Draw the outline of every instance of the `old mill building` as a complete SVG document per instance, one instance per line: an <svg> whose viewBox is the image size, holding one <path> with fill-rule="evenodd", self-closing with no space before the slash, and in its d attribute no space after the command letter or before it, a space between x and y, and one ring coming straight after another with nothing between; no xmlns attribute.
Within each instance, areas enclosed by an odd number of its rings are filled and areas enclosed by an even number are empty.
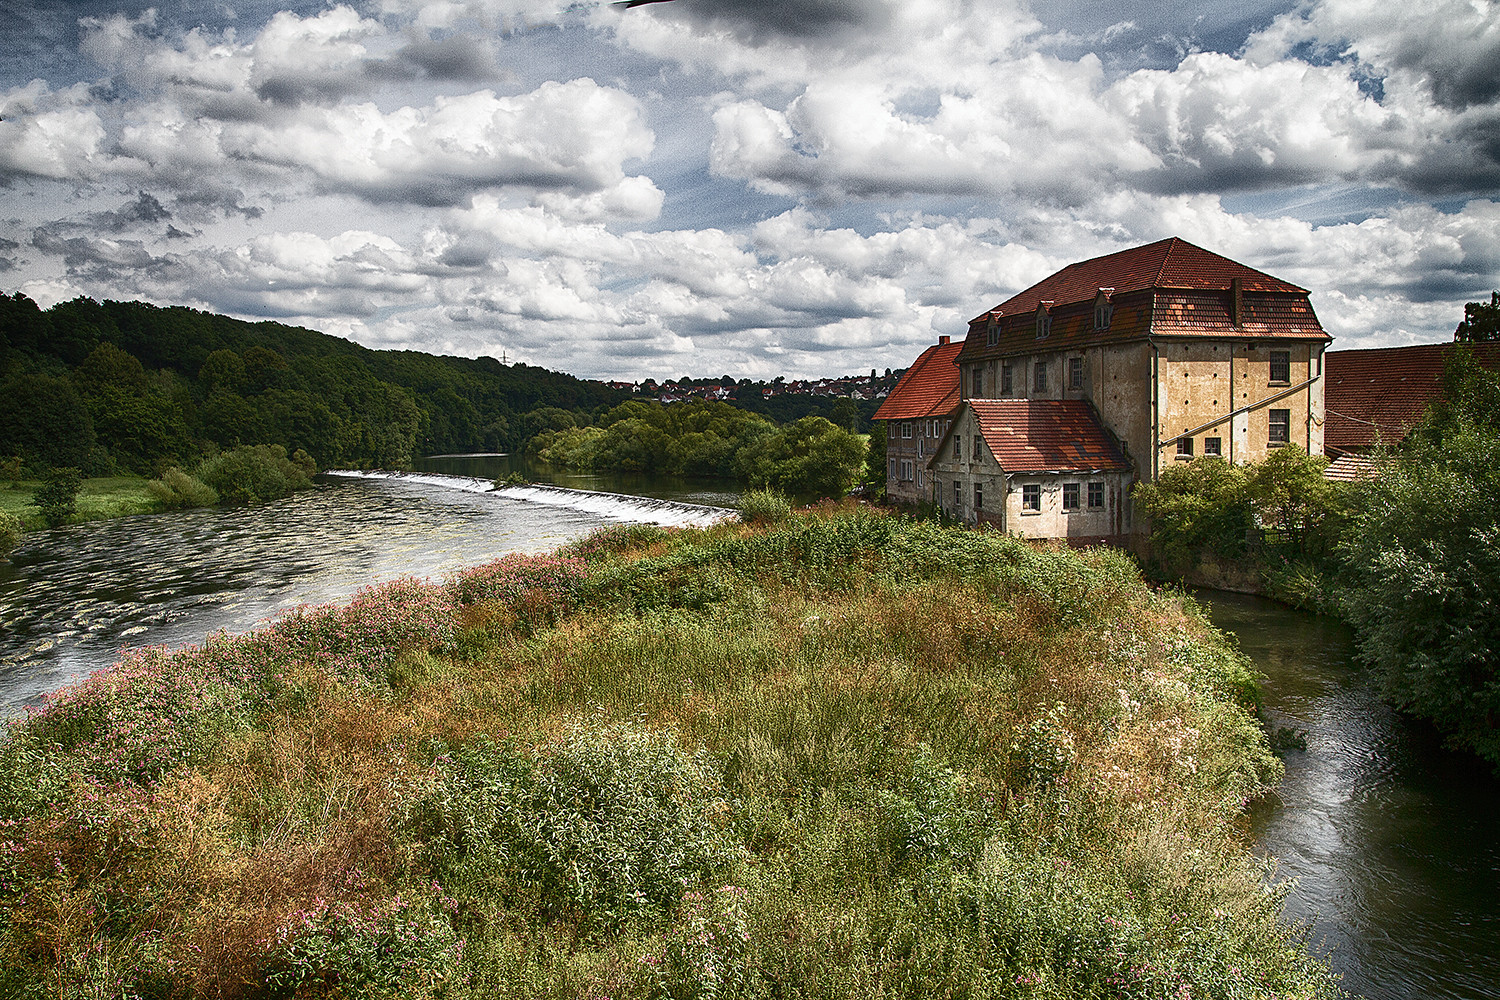
<svg viewBox="0 0 1500 1000"><path fill-rule="evenodd" d="M1146 528L1132 517L1129 491L1134 482L1205 454L1236 462L1261 461L1272 449L1295 443L1314 455L1323 451L1323 354L1331 340L1321 327L1305 289L1175 238L1069 265L975 318L962 345L942 342L919 357L874 416L887 421L888 495L897 502L927 502L968 523L983 523L1027 537L1065 539L1074 544L1128 541Z"/></svg>

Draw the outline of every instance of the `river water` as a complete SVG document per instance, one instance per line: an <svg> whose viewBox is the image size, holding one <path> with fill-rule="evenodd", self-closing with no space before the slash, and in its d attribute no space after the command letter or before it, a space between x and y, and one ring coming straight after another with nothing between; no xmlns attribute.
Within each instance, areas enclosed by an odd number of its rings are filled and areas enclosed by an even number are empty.
<svg viewBox="0 0 1500 1000"><path fill-rule="evenodd" d="M433 577L510 552L546 550L618 520L692 521L702 512L676 504L734 507L738 495L719 486L642 476L572 475L525 467L503 456L428 458L417 475L384 480L324 476L316 489L271 503L95 522L29 535L10 565L0 561L0 717L117 659L121 649L139 645L199 643L215 630L243 631L291 606L344 599L364 585L401 576ZM1378 699L1368 677L1351 662L1351 637L1341 626L1261 599L1203 591L1196 596L1267 676L1267 722L1306 731L1306 750L1290 751L1278 802L1260 804L1250 817L1258 849L1278 859L1277 880L1296 880L1287 900L1287 914L1310 925L1310 943L1342 973L1347 991L1373 999L1500 997L1500 783L1472 759L1444 751L1431 731L1394 714ZM513 470L557 489L491 492L488 482ZM599 493L656 497L665 507Z"/></svg>
<svg viewBox="0 0 1500 1000"><path fill-rule="evenodd" d="M1311 925L1310 945L1325 952L1350 993L1371 998L1500 998L1500 782L1472 757L1446 751L1431 728L1398 715L1380 700L1369 675L1352 661L1353 638L1342 625L1259 598L1215 592L1198 593L1216 626L1237 635L1241 648L1266 675L1266 722L1306 732L1306 749L1285 753L1286 773L1277 801L1261 804L1251 816L1258 849L1278 860L1276 878L1296 880L1287 902L1287 914Z"/></svg>
<svg viewBox="0 0 1500 1000"><path fill-rule="evenodd" d="M682 481L545 474L499 455L426 460L419 475L380 480L323 475L315 488L278 501L93 522L29 534L8 563L0 560L0 719L39 703L46 694L117 660L126 647L198 644L214 631L243 632L293 606L342 600L366 585L408 575L429 579L512 552L548 550L613 522L699 523L717 513L694 505L734 506L738 494ZM514 470L558 488L490 491L492 479ZM664 502L641 502L626 492Z"/></svg>

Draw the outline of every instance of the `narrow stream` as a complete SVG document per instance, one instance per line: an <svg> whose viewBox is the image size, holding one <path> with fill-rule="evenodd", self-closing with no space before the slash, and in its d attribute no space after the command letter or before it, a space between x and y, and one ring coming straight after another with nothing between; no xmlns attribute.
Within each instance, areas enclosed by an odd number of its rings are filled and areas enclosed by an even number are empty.
<svg viewBox="0 0 1500 1000"><path fill-rule="evenodd" d="M1446 751L1431 728L1394 713L1379 697L1369 675L1353 662L1353 638L1342 625L1259 598L1207 591L1196 594L1217 626L1236 635L1242 648L1267 676L1267 724L1306 731L1306 751L1289 751L1278 802L1261 805L1252 817L1257 847L1278 860L1277 878L1296 880L1286 912L1310 925L1312 947L1326 951L1349 993L1368 998L1500 998L1500 781L1472 756Z"/></svg>

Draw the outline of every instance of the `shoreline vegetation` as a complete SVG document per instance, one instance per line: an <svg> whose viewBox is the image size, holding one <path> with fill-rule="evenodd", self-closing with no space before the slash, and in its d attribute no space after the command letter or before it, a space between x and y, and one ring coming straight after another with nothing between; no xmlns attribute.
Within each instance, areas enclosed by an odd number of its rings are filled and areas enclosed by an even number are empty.
<svg viewBox="0 0 1500 1000"><path fill-rule="evenodd" d="M1272 789L1282 770L1253 714L1257 680L1246 661L1182 594L1150 591L1124 553L1038 548L1009 537L942 526L844 502L793 514L770 495L751 497L742 521L705 529L609 528L544 556L510 556L433 583L407 579L364 590L345 605L301 608L251 635L211 637L201 648L140 650L11 723L0 738L0 994L31 997L647 997L1335 997L1334 977L1287 922L1244 838L1243 806Z"/></svg>

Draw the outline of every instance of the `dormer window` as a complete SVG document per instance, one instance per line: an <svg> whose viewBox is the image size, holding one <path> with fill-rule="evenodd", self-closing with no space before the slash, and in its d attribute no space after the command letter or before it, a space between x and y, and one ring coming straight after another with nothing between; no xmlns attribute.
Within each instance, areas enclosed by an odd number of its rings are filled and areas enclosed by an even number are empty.
<svg viewBox="0 0 1500 1000"><path fill-rule="evenodd" d="M1037 310L1035 323L1036 327L1036 339L1046 338L1050 333L1052 322L1052 317L1050 309L1052 302L1044 300L1040 302Z"/></svg>
<svg viewBox="0 0 1500 1000"><path fill-rule="evenodd" d="M1000 336L1000 321L1002 314L999 310L989 313L988 322L986 344L991 347L995 346L999 342Z"/></svg>
<svg viewBox="0 0 1500 1000"><path fill-rule="evenodd" d="M1094 330L1104 330L1108 328L1112 319L1112 294L1114 289L1101 287L1097 292L1094 304Z"/></svg>

